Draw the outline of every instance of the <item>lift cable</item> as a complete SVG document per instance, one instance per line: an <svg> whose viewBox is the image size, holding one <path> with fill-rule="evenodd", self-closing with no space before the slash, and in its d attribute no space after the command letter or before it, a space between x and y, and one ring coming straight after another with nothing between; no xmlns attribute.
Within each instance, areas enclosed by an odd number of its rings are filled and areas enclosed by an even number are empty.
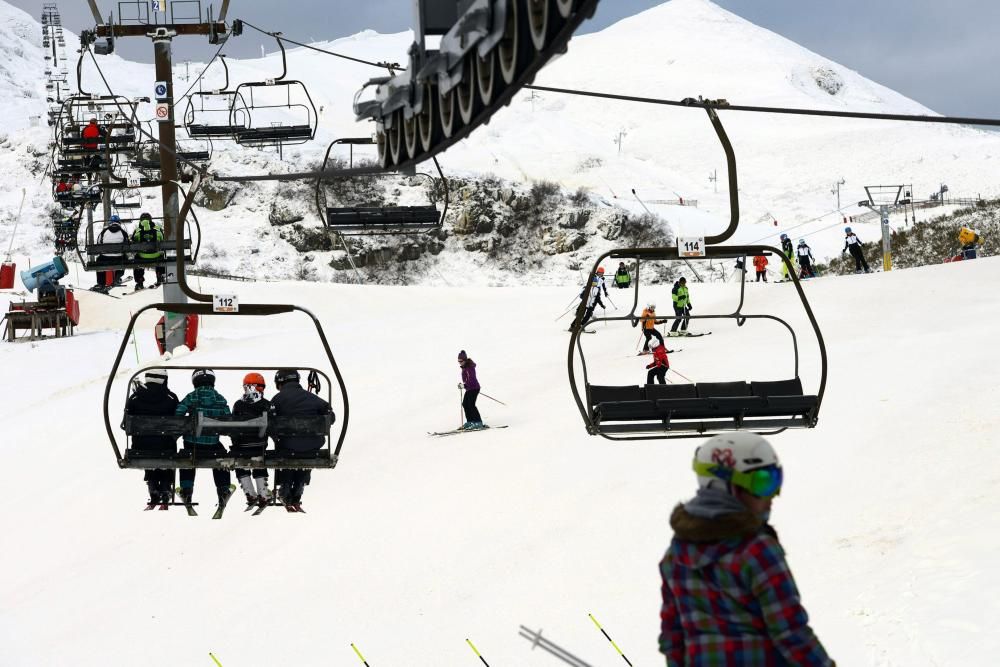
<svg viewBox="0 0 1000 667"><path fill-rule="evenodd" d="M731 111L835 117L865 119L954 124L1000 126L1000 119L942 116L933 116L909 114L888 114L868 112L855 112L812 109L742 105L733 105L724 99L714 100L687 98L679 101L656 98L632 96L581 90L532 85L527 85L524 89L546 92L650 104Z"/></svg>
<svg viewBox="0 0 1000 667"><path fill-rule="evenodd" d="M268 31L258 27L244 20L241 20L242 24L259 32L281 40L295 45L301 47L325 54L351 61L384 69L388 69L390 73L405 70L397 63L390 63L386 61L378 62L374 62L327 50L308 44L287 38L282 33Z"/></svg>

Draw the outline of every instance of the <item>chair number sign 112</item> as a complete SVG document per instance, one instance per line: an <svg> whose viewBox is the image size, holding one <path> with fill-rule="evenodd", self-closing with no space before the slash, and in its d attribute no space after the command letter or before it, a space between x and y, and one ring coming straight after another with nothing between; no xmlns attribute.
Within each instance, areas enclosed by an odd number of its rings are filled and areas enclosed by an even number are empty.
<svg viewBox="0 0 1000 667"><path fill-rule="evenodd" d="M213 294L213 311L216 313L239 313L239 308L238 297L234 294Z"/></svg>

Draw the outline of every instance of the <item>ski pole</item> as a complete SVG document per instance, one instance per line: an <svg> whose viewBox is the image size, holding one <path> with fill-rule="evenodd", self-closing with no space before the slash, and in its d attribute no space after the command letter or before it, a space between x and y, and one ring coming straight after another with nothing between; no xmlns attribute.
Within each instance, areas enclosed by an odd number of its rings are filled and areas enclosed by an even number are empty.
<svg viewBox="0 0 1000 667"><path fill-rule="evenodd" d="M366 667L370 667L369 665L359 650L354 643L351 643L351 647L365 666Z"/></svg>
<svg viewBox="0 0 1000 667"><path fill-rule="evenodd" d="M555 321L557 321L561 319L567 314L571 312L575 307L576 306L572 305L564 311L560 316L555 319Z"/></svg>
<svg viewBox="0 0 1000 667"><path fill-rule="evenodd" d="M601 626L591 613L588 615L595 625L606 638L614 648L616 651L630 667L632 667L632 664L608 634Z"/></svg>
<svg viewBox="0 0 1000 667"><path fill-rule="evenodd" d="M467 637L466 641L469 646L482 663L488 667L489 665L472 642Z"/></svg>
<svg viewBox="0 0 1000 667"><path fill-rule="evenodd" d="M462 394L462 387L460 384L458 388L459 392L460 400L459 406L460 410L460 420L459 425L460 429L464 422L463 420L464 416L464 412L462 402L463 395Z"/></svg>
<svg viewBox="0 0 1000 667"><path fill-rule="evenodd" d="M671 367L672 368L668 369L672 371L690 383L694 384L695 383L691 379L684 375L680 373Z"/></svg>
<svg viewBox="0 0 1000 667"><path fill-rule="evenodd" d="M615 310L617 310L617 306L616 305L607 293L605 296L609 301L612 305Z"/></svg>
<svg viewBox="0 0 1000 667"><path fill-rule="evenodd" d="M213 661L218 667L222 667L221 663L219 661L214 654L210 652L209 655Z"/></svg>
<svg viewBox="0 0 1000 667"><path fill-rule="evenodd" d="M480 395L491 400L500 404L506 406L506 404L499 400L494 398L491 396L480 391Z"/></svg>

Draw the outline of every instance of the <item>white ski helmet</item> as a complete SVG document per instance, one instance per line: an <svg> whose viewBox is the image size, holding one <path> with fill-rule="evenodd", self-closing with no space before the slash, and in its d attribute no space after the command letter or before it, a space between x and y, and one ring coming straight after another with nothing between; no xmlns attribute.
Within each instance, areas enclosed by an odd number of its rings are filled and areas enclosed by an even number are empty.
<svg viewBox="0 0 1000 667"><path fill-rule="evenodd" d="M655 310L656 306L654 302L649 302L647 305L647 309L650 310Z"/></svg>
<svg viewBox="0 0 1000 667"><path fill-rule="evenodd" d="M759 497L771 497L779 493L783 479L781 466L775 451L767 440L758 434L744 431L715 435L696 450L692 467L697 474L700 487L724 490L733 494L733 485L738 486Z"/></svg>
<svg viewBox="0 0 1000 667"><path fill-rule="evenodd" d="M650 348L652 349L657 347L661 344L660 340L656 338L652 338L650 341Z"/></svg>

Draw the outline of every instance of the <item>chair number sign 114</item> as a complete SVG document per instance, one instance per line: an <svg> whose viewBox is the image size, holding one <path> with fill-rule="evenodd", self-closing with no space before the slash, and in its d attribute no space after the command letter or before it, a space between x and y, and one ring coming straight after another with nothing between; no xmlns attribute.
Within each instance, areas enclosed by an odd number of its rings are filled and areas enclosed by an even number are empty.
<svg viewBox="0 0 1000 667"><path fill-rule="evenodd" d="M680 257L701 257L705 256L705 246L704 237L683 237L678 239L678 248Z"/></svg>

